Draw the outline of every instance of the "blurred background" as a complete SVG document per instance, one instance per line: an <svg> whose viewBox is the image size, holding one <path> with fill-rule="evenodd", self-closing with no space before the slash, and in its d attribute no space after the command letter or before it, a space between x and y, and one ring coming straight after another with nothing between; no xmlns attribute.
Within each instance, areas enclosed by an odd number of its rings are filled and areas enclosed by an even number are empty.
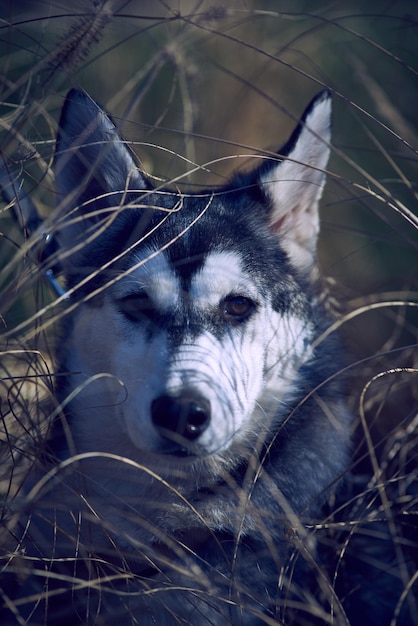
<svg viewBox="0 0 418 626"><path fill-rule="evenodd" d="M324 87L333 92L334 124L330 174L322 206L322 228L319 253L323 274L333 279L344 338L350 354L350 402L357 413L364 407L380 455L393 446L393 433L410 429L418 406L417 312L418 212L417 207L418 139L418 5L410 0L328 1L292 0L173 1L75 0L69 3L52 0L2 0L0 7L0 146L2 158L17 172L17 178L46 219L54 204L52 163L57 122L66 93L73 86L84 88L109 111L148 173L186 188L221 184L231 172L253 166L255 156L281 148L310 99ZM34 243L12 216L10 202L0 204L0 315L3 357L3 406L26 402L50 390L49 348L55 337L54 325L47 326L56 297L31 259Z"/></svg>

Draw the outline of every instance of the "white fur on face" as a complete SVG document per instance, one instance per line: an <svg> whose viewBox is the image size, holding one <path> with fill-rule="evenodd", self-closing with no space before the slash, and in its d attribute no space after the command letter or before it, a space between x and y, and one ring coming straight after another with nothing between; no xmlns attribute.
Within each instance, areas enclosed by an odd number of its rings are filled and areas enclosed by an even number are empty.
<svg viewBox="0 0 418 626"><path fill-rule="evenodd" d="M114 293L115 297L120 298L127 294L144 291L153 302L155 309L161 312L167 312L178 306L180 299L181 288L179 278L173 270L165 254L162 252L155 253L151 248L145 247L140 255L136 253L134 263L138 265L137 269L127 275L117 286Z"/></svg>
<svg viewBox="0 0 418 626"><path fill-rule="evenodd" d="M257 299L257 291L251 279L243 271L241 260L237 254L229 251L223 252L213 252L206 258L203 268L192 277L190 288L190 296L195 306L203 311L216 307L223 298L231 294L241 294L253 299Z"/></svg>
<svg viewBox="0 0 418 626"><path fill-rule="evenodd" d="M163 252L146 262L120 282L115 293L106 294L104 305L98 310L83 305L74 324L74 353L70 367L83 371L83 380L90 380L73 404L78 417L76 431L82 449L113 450L124 432L135 450L159 451L161 439L151 420L151 404L154 399L165 393L177 393L186 388L193 389L207 399L211 406L211 423L195 444L198 454L207 455L225 451L235 442L251 442L255 434L268 429L284 394L293 391L297 368L310 356L308 339L312 331L305 322L293 315L276 313L258 291L251 278L243 269L239 256L230 252L214 252L208 256L201 269L192 276L186 301L180 290L180 281ZM131 293L134 288L145 292L160 313L168 313L171 307L187 307L210 320L217 313L220 301L231 293L250 297L259 304L252 318L242 324L232 325L223 320L225 328L221 335L210 332L210 324L199 333L191 335L185 333L180 344L171 345L168 329L162 328L149 333L140 323L128 322L118 309L115 300L125 293Z"/></svg>

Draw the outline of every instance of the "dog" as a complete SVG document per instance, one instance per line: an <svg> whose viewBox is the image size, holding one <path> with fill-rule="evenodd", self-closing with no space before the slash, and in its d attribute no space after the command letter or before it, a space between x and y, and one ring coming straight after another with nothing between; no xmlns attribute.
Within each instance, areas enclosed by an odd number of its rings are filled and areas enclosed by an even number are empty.
<svg viewBox="0 0 418 626"><path fill-rule="evenodd" d="M48 232L55 239L65 280L61 336L57 352L56 405L41 472L37 474L26 494L27 517L22 534L31 563L41 561L21 587L36 602L17 605L31 624L249 625L268 624L348 624L345 603L336 598L332 576L326 573L317 532L350 467L352 416L346 404L343 375L344 352L333 330L316 261L320 201L324 188L331 141L331 95L324 90L312 100L286 145L276 154L266 155L252 171L237 174L224 186L192 192L154 181L141 169L110 116L82 90L69 91L59 122L55 160L57 204Z"/></svg>

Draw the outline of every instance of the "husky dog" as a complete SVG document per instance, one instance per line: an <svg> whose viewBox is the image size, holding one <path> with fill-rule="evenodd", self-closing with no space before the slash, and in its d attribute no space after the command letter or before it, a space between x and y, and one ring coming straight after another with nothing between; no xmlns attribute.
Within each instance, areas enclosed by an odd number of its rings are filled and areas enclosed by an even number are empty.
<svg viewBox="0 0 418 626"><path fill-rule="evenodd" d="M35 480L26 498L32 510L24 531L32 561L43 558L30 591L39 586L40 599L29 623L174 625L305 624L327 623L348 624L322 569L314 534L315 522L324 519L329 495L349 465L351 417L344 402L339 374L341 350L324 306L315 257L319 228L318 205L324 188L331 136L331 98L323 91L312 101L285 147L249 173L239 174L223 187L193 193L154 183L139 168L110 117L83 91L72 90L66 98L59 126L55 163L58 203L52 234L57 238L67 289L56 391L58 408L48 451L50 466Z"/></svg>

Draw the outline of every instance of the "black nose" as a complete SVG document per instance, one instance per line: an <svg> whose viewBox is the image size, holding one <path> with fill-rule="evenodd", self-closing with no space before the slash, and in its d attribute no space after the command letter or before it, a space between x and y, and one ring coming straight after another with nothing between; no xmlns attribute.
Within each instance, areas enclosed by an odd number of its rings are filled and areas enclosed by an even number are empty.
<svg viewBox="0 0 418 626"><path fill-rule="evenodd" d="M157 398L152 402L151 409L152 420L160 435L171 440L176 440L177 436L190 441L196 440L207 428L210 422L211 416L210 404L208 400L195 392L189 391L185 391L180 394L174 395L166 394Z"/></svg>

